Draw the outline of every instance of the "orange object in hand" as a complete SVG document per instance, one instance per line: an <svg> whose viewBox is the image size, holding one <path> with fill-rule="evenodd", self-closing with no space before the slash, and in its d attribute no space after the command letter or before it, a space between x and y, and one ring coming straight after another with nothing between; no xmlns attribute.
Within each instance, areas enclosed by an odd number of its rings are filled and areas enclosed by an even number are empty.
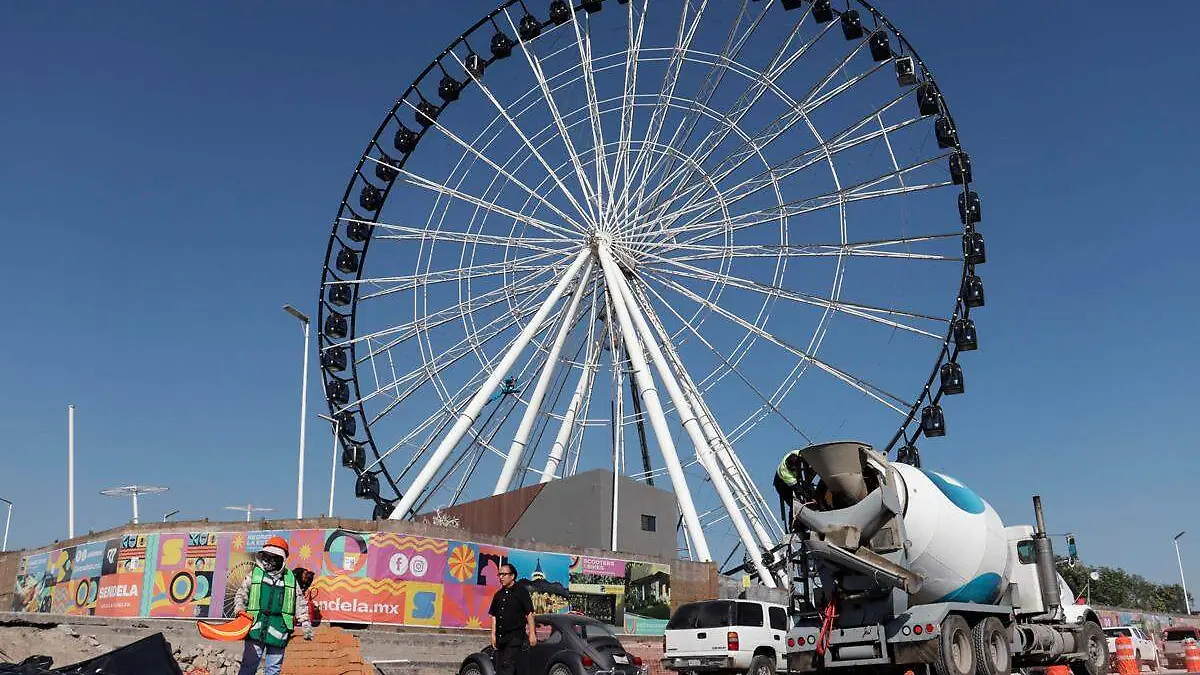
<svg viewBox="0 0 1200 675"><path fill-rule="evenodd" d="M206 639L217 641L241 641L247 636L252 625L252 618L248 613L242 612L233 620L217 624L201 621L197 622L197 627L200 635Z"/></svg>

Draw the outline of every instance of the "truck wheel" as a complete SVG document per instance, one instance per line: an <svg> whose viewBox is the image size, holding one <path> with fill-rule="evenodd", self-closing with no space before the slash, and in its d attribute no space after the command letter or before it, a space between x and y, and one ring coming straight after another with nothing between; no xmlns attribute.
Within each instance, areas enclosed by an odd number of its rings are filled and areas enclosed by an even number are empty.
<svg viewBox="0 0 1200 675"><path fill-rule="evenodd" d="M949 614L942 623L941 632L937 639L938 652L934 662L934 669L937 675L974 675L976 661L972 647L971 630L965 619L957 614Z"/></svg>
<svg viewBox="0 0 1200 675"><path fill-rule="evenodd" d="M1106 675L1108 668L1108 651L1106 638L1101 628L1093 620L1084 623L1077 635L1078 645L1078 650L1085 655L1084 659L1072 662L1070 666L1074 675Z"/></svg>
<svg viewBox="0 0 1200 675"><path fill-rule="evenodd" d="M774 675L776 670L774 659L766 655L761 654L754 657L747 671L746 675Z"/></svg>
<svg viewBox="0 0 1200 675"><path fill-rule="evenodd" d="M1011 648L1008 633L1003 624L998 618L993 616L984 618L972 629L972 643L976 665L976 674L981 675L1010 675L1012 666Z"/></svg>

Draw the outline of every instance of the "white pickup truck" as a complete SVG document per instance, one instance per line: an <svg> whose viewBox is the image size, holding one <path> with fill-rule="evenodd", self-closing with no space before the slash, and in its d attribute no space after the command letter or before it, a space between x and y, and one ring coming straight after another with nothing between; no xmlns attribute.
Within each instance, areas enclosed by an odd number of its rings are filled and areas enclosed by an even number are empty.
<svg viewBox="0 0 1200 675"><path fill-rule="evenodd" d="M681 605L672 615L665 629L663 668L682 673L745 673L749 675L774 675L778 669L787 666L784 659L786 638L789 627L787 607L780 604L749 600L708 600Z"/></svg>
<svg viewBox="0 0 1200 675"><path fill-rule="evenodd" d="M1156 671L1163 669L1157 644L1147 633L1137 626L1126 625L1103 628L1109 647L1109 653L1115 657L1116 653L1116 647L1115 642L1117 637L1122 636L1131 637L1135 654L1139 667L1143 665L1149 666L1151 670Z"/></svg>

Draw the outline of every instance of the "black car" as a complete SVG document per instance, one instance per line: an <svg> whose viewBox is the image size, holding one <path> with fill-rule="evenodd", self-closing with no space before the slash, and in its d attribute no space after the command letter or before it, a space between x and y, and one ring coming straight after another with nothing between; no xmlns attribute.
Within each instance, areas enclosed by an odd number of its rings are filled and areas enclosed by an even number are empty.
<svg viewBox="0 0 1200 675"><path fill-rule="evenodd" d="M647 669L643 666L641 658L628 653L610 627L586 616L571 614L547 614L535 616L537 644L522 655L528 659L525 672L531 675L646 675ZM494 675L493 648L489 646L467 657L460 666L459 675Z"/></svg>

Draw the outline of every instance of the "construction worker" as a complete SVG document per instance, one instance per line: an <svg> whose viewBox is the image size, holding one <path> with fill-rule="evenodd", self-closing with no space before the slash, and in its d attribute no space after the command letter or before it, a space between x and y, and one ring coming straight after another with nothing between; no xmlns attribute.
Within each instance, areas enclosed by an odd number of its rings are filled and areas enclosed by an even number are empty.
<svg viewBox="0 0 1200 675"><path fill-rule="evenodd" d="M293 572L284 566L288 555L288 542L281 537L273 535L255 557L255 566L235 595L235 613L248 612L252 619L251 628L246 638L239 675L255 675L261 662L265 662L265 675L279 675L282 669L285 648L298 623L302 627L304 639L311 640L313 635L307 604L298 595L297 582Z"/></svg>

